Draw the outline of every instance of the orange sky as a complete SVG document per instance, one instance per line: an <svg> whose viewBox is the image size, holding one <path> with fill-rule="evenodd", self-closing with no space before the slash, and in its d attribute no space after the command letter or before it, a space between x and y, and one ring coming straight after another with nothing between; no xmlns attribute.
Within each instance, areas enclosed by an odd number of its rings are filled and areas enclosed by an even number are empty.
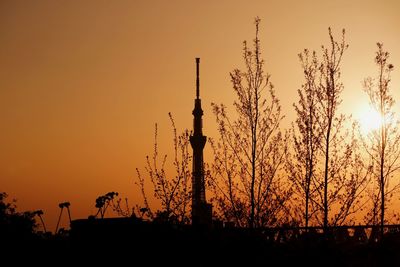
<svg viewBox="0 0 400 267"><path fill-rule="evenodd" d="M0 191L5 191L13 198L17 198L19 210L43 209L49 230L54 230L59 210L58 202L71 201L72 218L85 218L95 212L94 203L97 196L112 191L117 191L134 203L140 201L134 182L136 176L135 167L143 168L146 155L152 152L154 123L159 122L161 150L168 153L171 142L171 135L167 112L173 112L178 129L190 128L192 124L192 112L195 87L195 57L201 57L200 74L204 115L204 134L216 137L215 120L211 113L210 102L231 104L234 97L228 74L233 68L242 66L242 41L254 38L254 16L262 18L260 35L266 66L286 114L285 125L295 118L292 103L297 101L297 90L302 82L302 72L296 55L304 48L317 49L328 42L328 26L339 37L342 28L346 28L349 47L343 62L343 110L349 114L355 112L367 99L360 84L364 77L377 73L373 61L377 41L383 42L395 67L391 88L396 100L400 103L400 2L395 0L325 1L139 1L99 0L0 1Z"/></svg>

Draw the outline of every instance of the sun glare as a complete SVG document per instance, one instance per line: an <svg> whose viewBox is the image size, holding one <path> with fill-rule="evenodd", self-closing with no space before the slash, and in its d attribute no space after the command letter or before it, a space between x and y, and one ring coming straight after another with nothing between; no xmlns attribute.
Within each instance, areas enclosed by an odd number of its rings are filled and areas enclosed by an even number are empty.
<svg viewBox="0 0 400 267"><path fill-rule="evenodd" d="M359 120L361 130L363 134L368 134L373 131L378 129L381 125L382 121L382 119L380 115L376 110L369 106L368 106L361 108L358 114L358 122Z"/></svg>

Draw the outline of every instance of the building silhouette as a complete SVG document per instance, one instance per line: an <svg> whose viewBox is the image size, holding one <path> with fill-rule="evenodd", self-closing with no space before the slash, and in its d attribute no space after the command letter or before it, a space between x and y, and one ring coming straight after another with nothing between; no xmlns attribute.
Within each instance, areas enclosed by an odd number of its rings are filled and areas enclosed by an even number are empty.
<svg viewBox="0 0 400 267"><path fill-rule="evenodd" d="M194 117L193 132L190 137L190 141L193 151L192 181L192 225L210 225L212 216L212 205L206 202L205 189L204 163L203 160L203 150L206 143L207 137L202 134L202 119L203 111L201 107L199 74L199 70L200 58L196 58L196 98L194 104L194 109L192 113Z"/></svg>

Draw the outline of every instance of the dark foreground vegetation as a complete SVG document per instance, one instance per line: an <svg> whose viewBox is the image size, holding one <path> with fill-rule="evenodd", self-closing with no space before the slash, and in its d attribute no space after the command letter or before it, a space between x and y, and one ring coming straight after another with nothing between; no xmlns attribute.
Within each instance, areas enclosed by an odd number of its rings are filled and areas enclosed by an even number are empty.
<svg viewBox="0 0 400 267"><path fill-rule="evenodd" d="M321 228L310 228L307 234L303 228L274 228L256 229L234 228L228 224L224 225L220 222L215 222L211 228L194 227L187 225L149 222L136 218L111 218L101 219L92 218L72 221L70 231L60 232L56 235L32 233L28 235L7 236L2 242L2 254L14 263L69 264L79 264L103 265L122 263L131 266L284 266L288 265L305 266L400 266L398 254L400 247L400 225L386 228L385 238L380 241L370 228L360 227L350 227L330 228L328 234L324 235Z"/></svg>
<svg viewBox="0 0 400 267"><path fill-rule="evenodd" d="M118 255L121 250L150 265L156 264L202 266L278 266L292 264L306 266L374 266L390 265L398 266L400 262L397 252L400 248L400 235L398 227L388 228L384 240L378 240L378 231L360 227L353 228L349 227L331 228L326 236L317 228L311 228L307 234L304 229L294 228L280 228L252 229L236 228L217 222L210 228L182 226L165 223L150 223L138 219L120 218L119 219L87 220L73 220L70 241L79 248L91 247L95 251L100 251L105 244L110 244L114 255Z"/></svg>

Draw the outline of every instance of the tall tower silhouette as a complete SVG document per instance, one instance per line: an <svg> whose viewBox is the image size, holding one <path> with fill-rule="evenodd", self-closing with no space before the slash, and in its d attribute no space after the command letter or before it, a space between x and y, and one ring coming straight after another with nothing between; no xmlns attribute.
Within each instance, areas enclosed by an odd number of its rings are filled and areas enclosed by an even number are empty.
<svg viewBox="0 0 400 267"><path fill-rule="evenodd" d="M211 205L206 202L205 189L203 151L207 137L202 134L202 119L203 111L201 107L201 100L199 96L200 92L199 75L199 68L200 58L196 58L196 96L194 109L192 113L194 117L193 133L190 137L190 141L193 151L192 183L192 225L211 225L212 209Z"/></svg>

